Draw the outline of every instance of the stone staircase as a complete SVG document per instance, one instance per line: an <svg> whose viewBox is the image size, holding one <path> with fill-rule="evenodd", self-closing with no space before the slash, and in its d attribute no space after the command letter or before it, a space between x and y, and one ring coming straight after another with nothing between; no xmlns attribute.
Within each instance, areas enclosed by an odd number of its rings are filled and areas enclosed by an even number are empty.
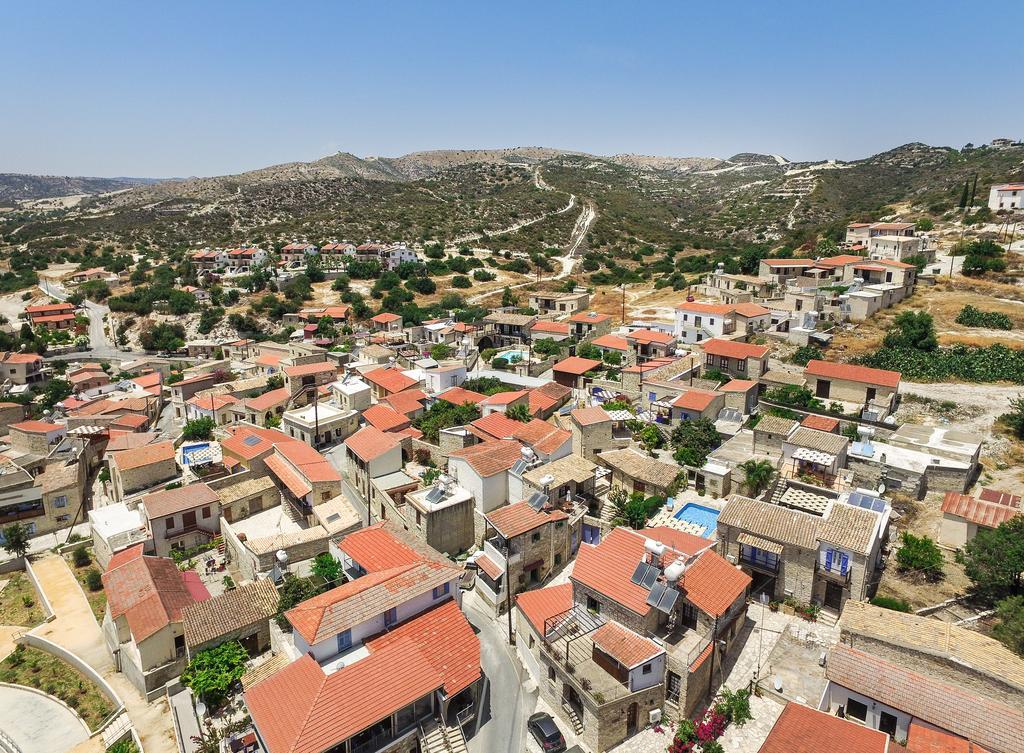
<svg viewBox="0 0 1024 753"><path fill-rule="evenodd" d="M281 497L281 504L284 514L297 525L304 527L306 526L306 521L304 516L286 499L282 492Z"/></svg>
<svg viewBox="0 0 1024 753"><path fill-rule="evenodd" d="M819 613L816 621L821 624L829 627L833 627L837 624L839 617L838 615L830 610L822 609Z"/></svg>
<svg viewBox="0 0 1024 753"><path fill-rule="evenodd" d="M575 733L578 736L582 734L584 730L582 722L573 708L567 703L563 703L562 706L568 717Z"/></svg>

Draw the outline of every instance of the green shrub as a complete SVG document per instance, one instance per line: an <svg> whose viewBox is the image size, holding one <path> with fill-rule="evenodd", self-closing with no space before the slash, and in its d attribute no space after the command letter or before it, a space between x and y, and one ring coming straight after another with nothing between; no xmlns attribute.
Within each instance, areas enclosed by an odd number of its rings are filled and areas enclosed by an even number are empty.
<svg viewBox="0 0 1024 753"><path fill-rule="evenodd" d="M909 613L911 609L908 602L900 598L883 596L876 596L870 600L870 604L887 609L900 612Z"/></svg>
<svg viewBox="0 0 1024 753"><path fill-rule="evenodd" d="M91 563L91 558L84 544L79 544L73 551L73 562L75 566L79 568L87 566Z"/></svg>
<svg viewBox="0 0 1024 753"><path fill-rule="evenodd" d="M933 540L926 536L919 537L905 531L901 536L902 545L896 554L897 565L900 570L906 572L919 572L931 579L939 579L943 574L943 566L945 561L941 551Z"/></svg>
<svg viewBox="0 0 1024 753"><path fill-rule="evenodd" d="M955 319L956 323L966 326L1005 330L1013 330L1013 322L1009 316L1000 312L988 312L980 310L968 304L963 308Z"/></svg>
<svg viewBox="0 0 1024 753"><path fill-rule="evenodd" d="M89 590L95 592L103 589L101 574L97 569L93 568L86 572L86 584Z"/></svg>

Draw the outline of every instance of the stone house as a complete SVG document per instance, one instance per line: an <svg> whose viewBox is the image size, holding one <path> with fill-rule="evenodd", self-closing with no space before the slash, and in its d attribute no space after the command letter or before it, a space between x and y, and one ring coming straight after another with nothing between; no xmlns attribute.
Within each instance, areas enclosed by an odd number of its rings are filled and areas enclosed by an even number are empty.
<svg viewBox="0 0 1024 753"><path fill-rule="evenodd" d="M622 488L629 494L636 492L649 496L657 495L663 497L670 496L669 490L682 470L679 466L663 462L632 448L626 448L617 450L605 451L596 456L596 461L611 470L611 488Z"/></svg>
<svg viewBox="0 0 1024 753"><path fill-rule="evenodd" d="M590 298L590 293L583 289L569 293L547 293L539 292L531 293L528 299L529 307L543 313L568 314L572 315L584 310L589 306Z"/></svg>
<svg viewBox="0 0 1024 753"><path fill-rule="evenodd" d="M715 421L721 411L725 406L726 397L724 393L693 388L685 390L669 403L669 416L672 423L702 419L702 418Z"/></svg>
<svg viewBox="0 0 1024 753"><path fill-rule="evenodd" d="M44 371L42 357L36 354L9 352L0 352L0 380L10 380L13 385L27 385L43 383L46 379L48 374Z"/></svg>
<svg viewBox="0 0 1024 753"><path fill-rule="evenodd" d="M210 595L195 572L180 572L171 559L144 555L140 544L113 555L102 578L107 604L102 624L102 631L117 670L125 675L148 702L164 692L165 683L181 674L187 663L182 611L196 602L208 600Z"/></svg>
<svg viewBox="0 0 1024 753"><path fill-rule="evenodd" d="M221 516L219 495L205 483L196 483L173 489L167 489L142 496L141 505L152 541L152 550L157 556L168 557L173 549L189 549L209 541L219 533Z"/></svg>
<svg viewBox="0 0 1024 753"><path fill-rule="evenodd" d="M372 394L375 399L380 400L387 396L392 395L416 387L419 381L400 370L401 369L393 368L379 368L365 372L361 377L371 384Z"/></svg>
<svg viewBox="0 0 1024 753"><path fill-rule="evenodd" d="M372 496L372 479L401 471L403 466L401 438L394 434L384 432L368 424L345 440L347 459L347 472L349 481L364 500L370 500Z"/></svg>
<svg viewBox="0 0 1024 753"><path fill-rule="evenodd" d="M281 493L282 504L290 505L293 513L302 517L308 526L315 523L314 508L341 494L341 477L326 458L307 444L295 439L275 444L273 453L264 458L264 464Z"/></svg>
<svg viewBox="0 0 1024 753"><path fill-rule="evenodd" d="M601 365L601 361L575 356L570 356L554 364L552 368L554 382L574 390L583 390L590 381L586 374Z"/></svg>
<svg viewBox="0 0 1024 753"><path fill-rule="evenodd" d="M530 329L539 318L535 315L529 315L499 312L492 312L483 318L484 337L478 345L482 349L485 345L484 338L490 340L491 347L500 347L528 342L530 338Z"/></svg>
<svg viewBox="0 0 1024 753"><path fill-rule="evenodd" d="M292 400L299 404L305 404L312 401L312 391L335 381L337 374L337 367L330 361L321 361L284 367L285 386L288 390Z"/></svg>
<svg viewBox="0 0 1024 753"><path fill-rule="evenodd" d="M229 476L217 483L227 482L216 489L218 495L222 520L228 523L249 517L279 504L281 499L279 490L270 476L254 477L246 472L244 479L235 479Z"/></svg>
<svg viewBox="0 0 1024 753"><path fill-rule="evenodd" d="M610 331L612 320L611 315L590 311L582 311L574 314L568 318L571 335L579 342L606 334Z"/></svg>
<svg viewBox="0 0 1024 753"><path fill-rule="evenodd" d="M822 400L830 400L850 403L866 409L876 406L883 411L882 418L893 409L902 374L898 372L846 364L842 364L819 360L810 360L804 370L807 386L814 396Z"/></svg>
<svg viewBox="0 0 1024 753"><path fill-rule="evenodd" d="M705 371L717 370L734 378L757 380L767 371L768 357L770 350L768 346L755 345L734 340L712 339L703 343Z"/></svg>
<svg viewBox="0 0 1024 753"><path fill-rule="evenodd" d="M346 373L344 377L328 385L334 403L339 407L345 410L353 410L362 411L370 407L372 390L369 384L358 378Z"/></svg>
<svg viewBox="0 0 1024 753"><path fill-rule="evenodd" d="M984 487L976 497L947 490L941 507L942 515L939 534L939 543L953 549L961 548L975 537L980 530L991 530L1014 517L1022 513L1020 496Z"/></svg>
<svg viewBox="0 0 1024 753"><path fill-rule="evenodd" d="M282 415L281 428L282 432L313 447L318 447L335 443L352 434L359 428L359 413L354 410L345 410L328 403L312 402L314 403L286 411Z"/></svg>
<svg viewBox="0 0 1024 753"><path fill-rule="evenodd" d="M800 426L782 441L783 472L794 477L809 475L830 485L842 469L846 467L850 440L845 436Z"/></svg>
<svg viewBox="0 0 1024 753"><path fill-rule="evenodd" d="M403 321L400 315L385 312L377 315L371 318L373 330L377 332L396 333L401 333L403 328Z"/></svg>
<svg viewBox="0 0 1024 753"><path fill-rule="evenodd" d="M186 402L199 392L214 386L218 377L213 373L202 373L168 385L175 419L182 421L186 420Z"/></svg>
<svg viewBox="0 0 1024 753"><path fill-rule="evenodd" d="M616 436L616 422L607 411L599 406L574 409L570 414L573 452L587 459L594 459L605 450L620 449L628 445L630 438L626 432L618 432L619 436Z"/></svg>
<svg viewBox="0 0 1024 753"><path fill-rule="evenodd" d="M652 711L663 708L674 716L689 714L701 703L712 676L720 677L724 660L735 650L744 618L745 599L750 579L710 549L707 540L668 529L649 529L639 532L617 527L597 546L581 545L568 588L559 585L522 594L517 598L518 651L548 705L571 726L592 751L606 751L647 725Z"/></svg>
<svg viewBox="0 0 1024 753"><path fill-rule="evenodd" d="M35 420L28 420L9 425L8 430L12 447L20 452L46 457L50 454L51 450L67 436L67 425Z"/></svg>
<svg viewBox="0 0 1024 753"><path fill-rule="evenodd" d="M272 581L267 578L243 584L207 600L195 603L183 609L182 616L187 656L190 661L200 652L231 641L237 641L253 656L266 652L271 648L270 619L276 615L279 603L278 593Z"/></svg>
<svg viewBox="0 0 1024 753"><path fill-rule="evenodd" d="M470 492L446 479L439 479L433 484L423 488L417 488L404 492L401 499L402 504L396 504L388 514L387 519L402 526L405 530L432 548L453 557L468 550L475 544L474 501ZM416 487L420 485L419 481L413 480Z"/></svg>
<svg viewBox="0 0 1024 753"><path fill-rule="evenodd" d="M755 455L760 454L780 457L783 450L783 443L799 425L797 421L779 416L767 414L762 416L753 429L753 450Z"/></svg>
<svg viewBox="0 0 1024 753"><path fill-rule="evenodd" d="M511 596L544 582L568 563L579 540L583 509L569 503L556 506L546 502L541 494L534 505L533 499L500 507L486 515L486 528L483 552L476 561L478 572L476 580L477 592L497 613L503 612L509 596L508 590L511 585Z"/></svg>
<svg viewBox="0 0 1024 753"><path fill-rule="evenodd" d="M232 418L233 422L245 421L257 426L264 427L283 415L291 396L286 386L277 389L268 391L255 397L242 399L231 406Z"/></svg>
<svg viewBox="0 0 1024 753"><path fill-rule="evenodd" d="M114 501L120 501L130 495L176 479L179 475L173 442L165 441L119 452L109 457L111 495Z"/></svg>
<svg viewBox="0 0 1024 753"><path fill-rule="evenodd" d="M636 362L644 362L653 358L663 358L674 354L676 347L676 337L668 333L647 329L638 329L627 333L624 337Z"/></svg>

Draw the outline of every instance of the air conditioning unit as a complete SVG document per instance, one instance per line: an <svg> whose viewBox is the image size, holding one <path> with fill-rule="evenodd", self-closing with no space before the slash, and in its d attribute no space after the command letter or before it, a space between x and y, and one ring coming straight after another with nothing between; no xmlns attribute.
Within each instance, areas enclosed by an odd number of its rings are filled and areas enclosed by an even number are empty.
<svg viewBox="0 0 1024 753"><path fill-rule="evenodd" d="M660 723L662 718L662 711L660 708L649 711L649 723L653 725Z"/></svg>

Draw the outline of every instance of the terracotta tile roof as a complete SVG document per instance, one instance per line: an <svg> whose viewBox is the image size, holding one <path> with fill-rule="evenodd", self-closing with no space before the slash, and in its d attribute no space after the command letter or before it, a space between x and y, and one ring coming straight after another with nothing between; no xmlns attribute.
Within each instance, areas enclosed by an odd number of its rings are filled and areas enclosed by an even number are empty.
<svg viewBox="0 0 1024 753"><path fill-rule="evenodd" d="M255 411L264 411L272 409L279 405L285 404L290 399L290 392L285 386L277 389L269 391L252 398L248 398L244 400L244 406Z"/></svg>
<svg viewBox="0 0 1024 753"><path fill-rule="evenodd" d="M133 449L127 449L118 453L114 456L113 461L121 471L134 469L161 462L174 461L175 453L173 442L165 441Z"/></svg>
<svg viewBox="0 0 1024 753"><path fill-rule="evenodd" d="M592 324L610 321L612 317L609 315L591 311L584 311L576 313L569 317L568 321L575 323L588 323Z"/></svg>
<svg viewBox="0 0 1024 753"><path fill-rule="evenodd" d="M19 353L9 352L0 353L0 361L7 363L15 363L29 364L43 361L42 357L37 354Z"/></svg>
<svg viewBox="0 0 1024 753"><path fill-rule="evenodd" d="M849 438L840 435L801 426L785 439L786 443L813 450L833 455L838 455L849 446Z"/></svg>
<svg viewBox="0 0 1024 753"><path fill-rule="evenodd" d="M827 432L835 432L839 427L840 423L838 419L831 417L809 414L802 419L801 426L810 429Z"/></svg>
<svg viewBox="0 0 1024 753"><path fill-rule="evenodd" d="M275 452L286 460L306 479L311 482L321 482L340 481L341 477L331 464L327 458L302 441L290 440L275 445Z"/></svg>
<svg viewBox="0 0 1024 753"><path fill-rule="evenodd" d="M485 397L481 404L486 405L498 406L510 404L520 399L528 394L528 390L511 391L499 392Z"/></svg>
<svg viewBox="0 0 1024 753"><path fill-rule="evenodd" d="M594 645L627 668L631 669L644 663L665 652L660 646L615 622L607 622L590 634Z"/></svg>
<svg viewBox="0 0 1024 753"><path fill-rule="evenodd" d="M127 432L116 436L112 436L106 447L106 451L108 454L136 448L150 444L160 439L160 435L154 432Z"/></svg>
<svg viewBox="0 0 1024 753"><path fill-rule="evenodd" d="M779 543L789 544L806 549L816 549L820 518L814 515L737 495L731 495L718 517L718 527L727 526L736 528Z"/></svg>
<svg viewBox="0 0 1024 753"><path fill-rule="evenodd" d="M493 580L499 579L503 575L504 570L485 554L478 557L475 561L478 567Z"/></svg>
<svg viewBox="0 0 1024 753"><path fill-rule="evenodd" d="M810 360L805 368L804 372L805 376L811 376L883 386L894 388L898 387L902 375L898 372L848 364L836 363L819 360Z"/></svg>
<svg viewBox="0 0 1024 753"><path fill-rule="evenodd" d="M820 540L863 555L868 555L879 533L880 517L878 513L856 506L836 501L832 504L818 528L818 536Z"/></svg>
<svg viewBox="0 0 1024 753"><path fill-rule="evenodd" d="M695 554L708 547L708 540L696 535L663 526L647 527L638 533L644 536L656 540L668 546L681 554L690 555Z"/></svg>
<svg viewBox="0 0 1024 753"><path fill-rule="evenodd" d="M482 432L488 437L494 439L513 439L523 423L507 417L504 413L496 411L471 422L470 425Z"/></svg>
<svg viewBox="0 0 1024 753"><path fill-rule="evenodd" d="M263 579L244 584L231 591L227 591L208 600L191 605L182 610L182 618L186 643L192 648L225 636L239 628L268 620L276 613L279 602L278 594L271 579Z"/></svg>
<svg viewBox="0 0 1024 753"><path fill-rule="evenodd" d="M284 373L289 377L294 377L307 376L326 372L337 373L337 368L333 362L320 362L284 367Z"/></svg>
<svg viewBox="0 0 1024 753"><path fill-rule="evenodd" d="M237 457L247 460L251 460L270 451L276 443L291 441L289 437L281 432L273 429L265 429L249 426L240 426L236 427L228 427L228 431L232 434L221 442L222 450L226 450Z"/></svg>
<svg viewBox="0 0 1024 753"><path fill-rule="evenodd" d="M606 596L627 609L639 615L645 615L653 608L646 603L649 592L640 585L632 583L631 576L644 555L645 538L641 535L623 528L615 528L596 547L584 544L580 546L570 580L584 585Z"/></svg>
<svg viewBox="0 0 1024 753"><path fill-rule="evenodd" d="M459 570L456 566L430 561L420 561L415 563L369 573L305 601L284 613L296 631L311 645L330 638L444 584L458 578Z"/></svg>
<svg viewBox="0 0 1024 753"><path fill-rule="evenodd" d="M782 267L805 266L814 266L815 260L807 258L801 258L799 259L762 259L761 263L765 264L771 267Z"/></svg>
<svg viewBox="0 0 1024 753"><path fill-rule="evenodd" d="M46 434L57 431L66 431L67 427L64 425L34 420L28 420L9 425L9 429L13 429L24 433L41 434Z"/></svg>
<svg viewBox="0 0 1024 753"><path fill-rule="evenodd" d="M545 411L564 404L572 394L572 389L551 381L542 386L529 391L529 408L532 415L536 415L540 412Z"/></svg>
<svg viewBox="0 0 1024 753"><path fill-rule="evenodd" d="M33 317L33 323L39 323L41 322L46 323L53 322L70 321L75 319L75 315L70 313L65 314L58 314Z"/></svg>
<svg viewBox="0 0 1024 753"><path fill-rule="evenodd" d="M410 426L410 421L408 417L396 411L389 406L382 403L378 403L365 410L362 415L365 420L369 424L383 432L387 432L406 428Z"/></svg>
<svg viewBox="0 0 1024 753"><path fill-rule="evenodd" d="M488 523L498 531L504 538L514 538L553 522L567 520L568 516L562 510L539 511L535 510L525 501L503 506L485 515Z"/></svg>
<svg viewBox="0 0 1024 753"><path fill-rule="evenodd" d="M716 617L726 613L731 606L744 594L752 581L751 577L730 563L714 551L710 550L700 555L684 573L681 583L686 598L705 613Z"/></svg>
<svg viewBox="0 0 1024 753"><path fill-rule="evenodd" d="M1024 710L1000 703L986 696L977 695L957 686L914 672L870 654L840 643L832 647L828 655L825 674L830 681L979 744L997 753L1009 753L1020 750L1020 730L1024 728Z"/></svg>
<svg viewBox="0 0 1024 753"><path fill-rule="evenodd" d="M381 313L371 318L371 321L382 324L392 323L401 319L402 317L393 313Z"/></svg>
<svg viewBox="0 0 1024 753"><path fill-rule="evenodd" d="M815 265L819 267L837 267L864 261L865 257L857 255L847 254L820 259Z"/></svg>
<svg viewBox="0 0 1024 753"><path fill-rule="evenodd" d="M216 411L238 402L238 399L229 394L221 394L217 395L196 395L189 399L187 403L199 409L209 411Z"/></svg>
<svg viewBox="0 0 1024 753"><path fill-rule="evenodd" d="M137 429L146 425L150 421L147 416L136 414L124 414L113 421L110 425L112 427L124 427L133 429Z"/></svg>
<svg viewBox="0 0 1024 753"><path fill-rule="evenodd" d="M734 379L718 388L722 392L745 392L757 386L757 382L749 380Z"/></svg>
<svg viewBox="0 0 1024 753"><path fill-rule="evenodd" d="M571 374L579 376L593 369L601 364L601 362L593 359L584 358L577 356L571 356L553 365L553 371L563 373Z"/></svg>
<svg viewBox="0 0 1024 753"><path fill-rule="evenodd" d="M272 367L277 367L284 356L280 353L263 353L254 360L254 363L261 366Z"/></svg>
<svg viewBox="0 0 1024 753"><path fill-rule="evenodd" d="M982 747L973 743L968 740L938 728L911 719L906 745L907 753L988 753Z"/></svg>
<svg viewBox="0 0 1024 753"><path fill-rule="evenodd" d="M769 353L769 347L729 340L715 338L703 342L703 347L705 354L736 359L763 358Z"/></svg>
<svg viewBox="0 0 1024 753"><path fill-rule="evenodd" d="M66 302L30 306L26 307L25 312L30 315L40 313L46 313L64 311L72 311L76 308L73 304Z"/></svg>
<svg viewBox="0 0 1024 753"><path fill-rule="evenodd" d="M368 572L375 572L422 561L435 561L441 563L451 563L446 557L387 521L382 521L344 536L336 543L339 548Z"/></svg>
<svg viewBox="0 0 1024 753"><path fill-rule="evenodd" d="M758 304L750 302L735 304L733 308L735 313L741 316L749 318L763 316L771 314L770 310Z"/></svg>
<svg viewBox="0 0 1024 753"><path fill-rule="evenodd" d="M398 412L407 416L420 410L424 407L424 403L427 397L425 392L419 389L409 389L396 393L387 395L381 398L381 403L385 403Z"/></svg>
<svg viewBox="0 0 1024 753"><path fill-rule="evenodd" d="M1022 498L1021 496L987 487L981 490L979 496L982 500L1016 508L1020 507Z"/></svg>
<svg viewBox="0 0 1024 753"><path fill-rule="evenodd" d="M479 679L481 675L479 640L454 599L449 600L397 626L366 644L371 652L382 651L399 642L409 641L425 649L426 657L443 678L446 696L452 697Z"/></svg>
<svg viewBox="0 0 1024 753"><path fill-rule="evenodd" d="M457 405L461 405L468 402L474 404L478 404L483 401L486 397L485 395L458 387L453 387L437 395L437 399L443 400Z"/></svg>
<svg viewBox="0 0 1024 753"><path fill-rule="evenodd" d="M416 380L406 375L400 370L392 368L379 368L370 371L363 374L363 378L391 393L397 393L412 387L419 383Z"/></svg>
<svg viewBox="0 0 1024 753"><path fill-rule="evenodd" d="M268 470L283 483L288 490L298 499L302 499L312 491L312 486L294 469L280 457L276 455L269 455L264 461Z"/></svg>
<svg viewBox="0 0 1024 753"><path fill-rule="evenodd" d="M971 496L950 491L946 493L941 508L943 513L963 518L980 526L991 528L997 527L1002 523L1021 513L1020 509L1006 505L975 498Z"/></svg>
<svg viewBox="0 0 1024 753"><path fill-rule="evenodd" d="M702 412L708 409L716 400L719 396L719 393L696 389L689 389L678 396L671 404L675 407Z"/></svg>
<svg viewBox="0 0 1024 753"><path fill-rule="evenodd" d="M754 432L763 432L773 434L777 434L788 437L799 424L797 421L779 416L768 415L764 415L754 428Z"/></svg>
<svg viewBox="0 0 1024 753"><path fill-rule="evenodd" d="M573 588L571 582L519 593L514 599L518 608L539 634L543 637L545 621L570 609L573 604Z"/></svg>
<svg viewBox="0 0 1024 753"><path fill-rule="evenodd" d="M514 438L528 445L542 455L550 455L571 440L571 432L559 428L546 421L536 418L526 423L520 423L514 434Z"/></svg>
<svg viewBox="0 0 1024 753"><path fill-rule="evenodd" d="M138 546L115 555L108 564L108 570L101 576L112 619L125 616L135 642L139 643L172 622L180 622L182 610L199 600L189 588L173 560L167 558L142 556L142 547Z"/></svg>
<svg viewBox="0 0 1024 753"><path fill-rule="evenodd" d="M546 333L564 335L568 335L570 330L568 322L555 322L542 320L535 323L529 330L533 333Z"/></svg>
<svg viewBox="0 0 1024 753"><path fill-rule="evenodd" d="M216 380L216 375L212 373L202 373L191 377L186 378L171 385L172 389L179 386L208 381Z"/></svg>
<svg viewBox="0 0 1024 753"><path fill-rule="evenodd" d="M451 453L449 458L464 459L481 477L489 477L508 470L521 458L522 445L518 442L513 440L497 440L489 442L485 442L460 450Z"/></svg>
<svg viewBox="0 0 1024 753"><path fill-rule="evenodd" d="M841 719L828 713L812 709L794 701L789 701L757 753L819 753L825 750L841 751L845 753L887 753L889 740L888 735L846 719Z"/></svg>
<svg viewBox="0 0 1024 753"><path fill-rule="evenodd" d="M580 426L587 426L612 420L611 417L605 409L599 406L588 407L576 409L571 412L572 417Z"/></svg>
<svg viewBox="0 0 1024 753"><path fill-rule="evenodd" d="M150 520L219 502L219 495L205 483L196 483L173 489L167 489L145 495L142 499L142 504Z"/></svg>
<svg viewBox="0 0 1024 753"><path fill-rule="evenodd" d="M642 344L648 344L655 343L663 345L668 345L676 342L676 338L671 334L648 329L639 329L625 335L627 341L632 341Z"/></svg>
<svg viewBox="0 0 1024 753"><path fill-rule="evenodd" d="M371 424L362 428L345 440L346 447L365 462L369 462L383 455L394 448L400 446L400 440L395 435L383 432Z"/></svg>
<svg viewBox="0 0 1024 753"><path fill-rule="evenodd" d="M625 338L617 335L607 334L593 339L590 343L596 347L614 350L626 353L629 349L629 344Z"/></svg>

